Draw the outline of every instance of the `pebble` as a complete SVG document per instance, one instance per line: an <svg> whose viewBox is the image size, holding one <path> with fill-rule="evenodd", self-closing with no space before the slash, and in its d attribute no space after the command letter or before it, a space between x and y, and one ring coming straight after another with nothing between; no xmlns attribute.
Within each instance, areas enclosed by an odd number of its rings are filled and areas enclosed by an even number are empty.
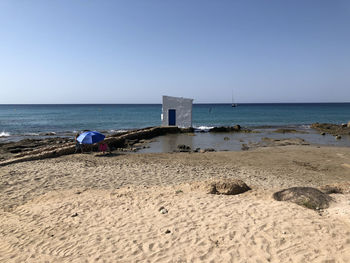
<svg viewBox="0 0 350 263"><path fill-rule="evenodd" d="M78 216L78 213L73 213L75 214L71 215L71 217L75 217Z"/></svg>
<svg viewBox="0 0 350 263"><path fill-rule="evenodd" d="M168 228L165 232L165 234L167 234L171 233L171 232Z"/></svg>
<svg viewBox="0 0 350 263"><path fill-rule="evenodd" d="M168 210L164 207L163 206L159 208L159 212L163 214L167 214L168 212Z"/></svg>

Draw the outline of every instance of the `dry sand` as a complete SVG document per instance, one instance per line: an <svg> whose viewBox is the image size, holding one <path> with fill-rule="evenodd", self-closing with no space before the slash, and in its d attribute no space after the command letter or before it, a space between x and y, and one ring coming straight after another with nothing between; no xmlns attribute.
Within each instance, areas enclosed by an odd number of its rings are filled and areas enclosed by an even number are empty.
<svg viewBox="0 0 350 263"><path fill-rule="evenodd" d="M343 185L350 181L350 148L302 146L263 148L246 152L189 153L163 154L133 154L98 157L92 154L80 154L51 159L21 163L0 167L0 262L297 262L350 262L350 194L332 194L334 201L328 209L318 212L290 203L274 201L271 196L274 191L293 186L318 186L337 183ZM236 196L210 195L191 188L191 183L218 176L241 179L254 189ZM158 212L162 205L169 211L165 214Z"/></svg>

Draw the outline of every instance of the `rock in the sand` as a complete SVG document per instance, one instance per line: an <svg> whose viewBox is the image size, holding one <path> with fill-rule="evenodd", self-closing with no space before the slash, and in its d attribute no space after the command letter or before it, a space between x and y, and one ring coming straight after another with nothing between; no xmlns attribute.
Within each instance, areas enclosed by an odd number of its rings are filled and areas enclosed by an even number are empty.
<svg viewBox="0 0 350 263"><path fill-rule="evenodd" d="M196 183L193 184L194 188L196 188L204 191L209 194L218 194L231 195L235 195L243 193L249 190L251 190L251 188L245 184L242 180L236 179L221 178L217 179L214 179Z"/></svg>
<svg viewBox="0 0 350 263"><path fill-rule="evenodd" d="M338 135L334 137L336 138L334 139L340 140L342 138L340 137L342 136Z"/></svg>
<svg viewBox="0 0 350 263"><path fill-rule="evenodd" d="M159 212L162 214L167 214L168 212L168 210L164 207L163 206L159 208Z"/></svg>
<svg viewBox="0 0 350 263"><path fill-rule="evenodd" d="M70 216L72 217L77 217L78 215L78 213L74 213L74 214Z"/></svg>
<svg viewBox="0 0 350 263"><path fill-rule="evenodd" d="M324 136L325 135L327 134L324 132L319 133Z"/></svg>
<svg viewBox="0 0 350 263"><path fill-rule="evenodd" d="M309 187L294 187L282 190L273 194L273 198L278 201L287 201L292 202L310 209L318 210L319 209L324 209L329 207L329 202L332 200L330 196L319 190L315 188Z"/></svg>
<svg viewBox="0 0 350 263"><path fill-rule="evenodd" d="M204 152L213 152L217 151L213 148L208 148L204 149Z"/></svg>

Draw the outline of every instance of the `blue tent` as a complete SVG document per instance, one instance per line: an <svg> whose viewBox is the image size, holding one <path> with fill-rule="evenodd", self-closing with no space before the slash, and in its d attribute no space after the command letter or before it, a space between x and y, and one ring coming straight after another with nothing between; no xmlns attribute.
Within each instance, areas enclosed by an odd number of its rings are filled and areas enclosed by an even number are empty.
<svg viewBox="0 0 350 263"><path fill-rule="evenodd" d="M83 133L78 136L77 141L81 143L82 144L93 144L101 141L104 140L105 137L106 136L96 131L88 131Z"/></svg>

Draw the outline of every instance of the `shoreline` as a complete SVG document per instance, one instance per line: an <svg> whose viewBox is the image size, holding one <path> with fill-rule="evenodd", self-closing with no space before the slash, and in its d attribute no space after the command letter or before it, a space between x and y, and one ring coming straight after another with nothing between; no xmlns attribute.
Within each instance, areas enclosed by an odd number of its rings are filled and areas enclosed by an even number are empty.
<svg viewBox="0 0 350 263"><path fill-rule="evenodd" d="M264 130L273 130L288 129L301 131L316 130L323 132L329 133L335 135L340 134L338 135L346 134L350 135L350 129L343 132L339 128L347 124L327 123L320 123L298 124L294 124L290 124L280 125L254 125L242 126L242 129L255 131ZM7 131L5 129L0 132L0 144L2 143L17 142L21 140L28 139L39 140L57 138L73 138L78 131L79 130L67 131L40 131L28 133L14 133ZM98 130L100 132L109 136L114 136L122 133L135 131L136 130L146 129L151 127L139 127L141 128L127 129L112 129L108 130L104 129ZM194 132L208 132L211 130L224 127L227 128L238 126L236 125L232 126L193 126ZM158 126L151 126L154 127L160 127Z"/></svg>
<svg viewBox="0 0 350 263"><path fill-rule="evenodd" d="M211 149L211 151L233 151L246 150L253 148L280 145L299 145L303 144L337 146L350 146L350 128L343 125L329 124L320 124L316 123L306 127L300 127L286 126L282 127L264 126L264 129L241 127L240 125L215 127L207 127L183 129L166 127L152 127L127 131L122 131L111 134L107 134L106 141L109 145L112 151L135 152L171 152L178 151L178 147L182 145L191 150ZM60 137L51 133L45 133L48 134L46 138L29 138L18 141L0 142L0 162L6 161L10 159L38 154L44 154L44 152L51 151L51 154L46 153L48 157L54 157L63 154L73 154L74 144L73 136L68 136ZM61 148L67 149L59 154L55 153ZM223 140L230 141L223 143ZM152 132L158 130L161 132ZM124 138L119 140L116 138Z"/></svg>
<svg viewBox="0 0 350 263"><path fill-rule="evenodd" d="M205 128L199 129L193 128L187 129L183 129L167 127L153 127L120 132L106 135L106 141L113 152L138 152L142 153L163 152L171 152L182 151L181 146L188 151L236 151L253 149L263 147L281 145L304 145L302 144L346 147L350 146L350 128L343 125L327 124L313 124L308 128L302 127L296 128L290 127L276 128L253 129L242 127L238 125L229 127L214 127L210 129ZM48 158L68 154L74 153L74 142L73 137L58 137L50 133L47 138L26 139L13 142L6 142L0 143L0 165L14 158L14 162L24 160ZM91 148L96 152L96 145Z"/></svg>

